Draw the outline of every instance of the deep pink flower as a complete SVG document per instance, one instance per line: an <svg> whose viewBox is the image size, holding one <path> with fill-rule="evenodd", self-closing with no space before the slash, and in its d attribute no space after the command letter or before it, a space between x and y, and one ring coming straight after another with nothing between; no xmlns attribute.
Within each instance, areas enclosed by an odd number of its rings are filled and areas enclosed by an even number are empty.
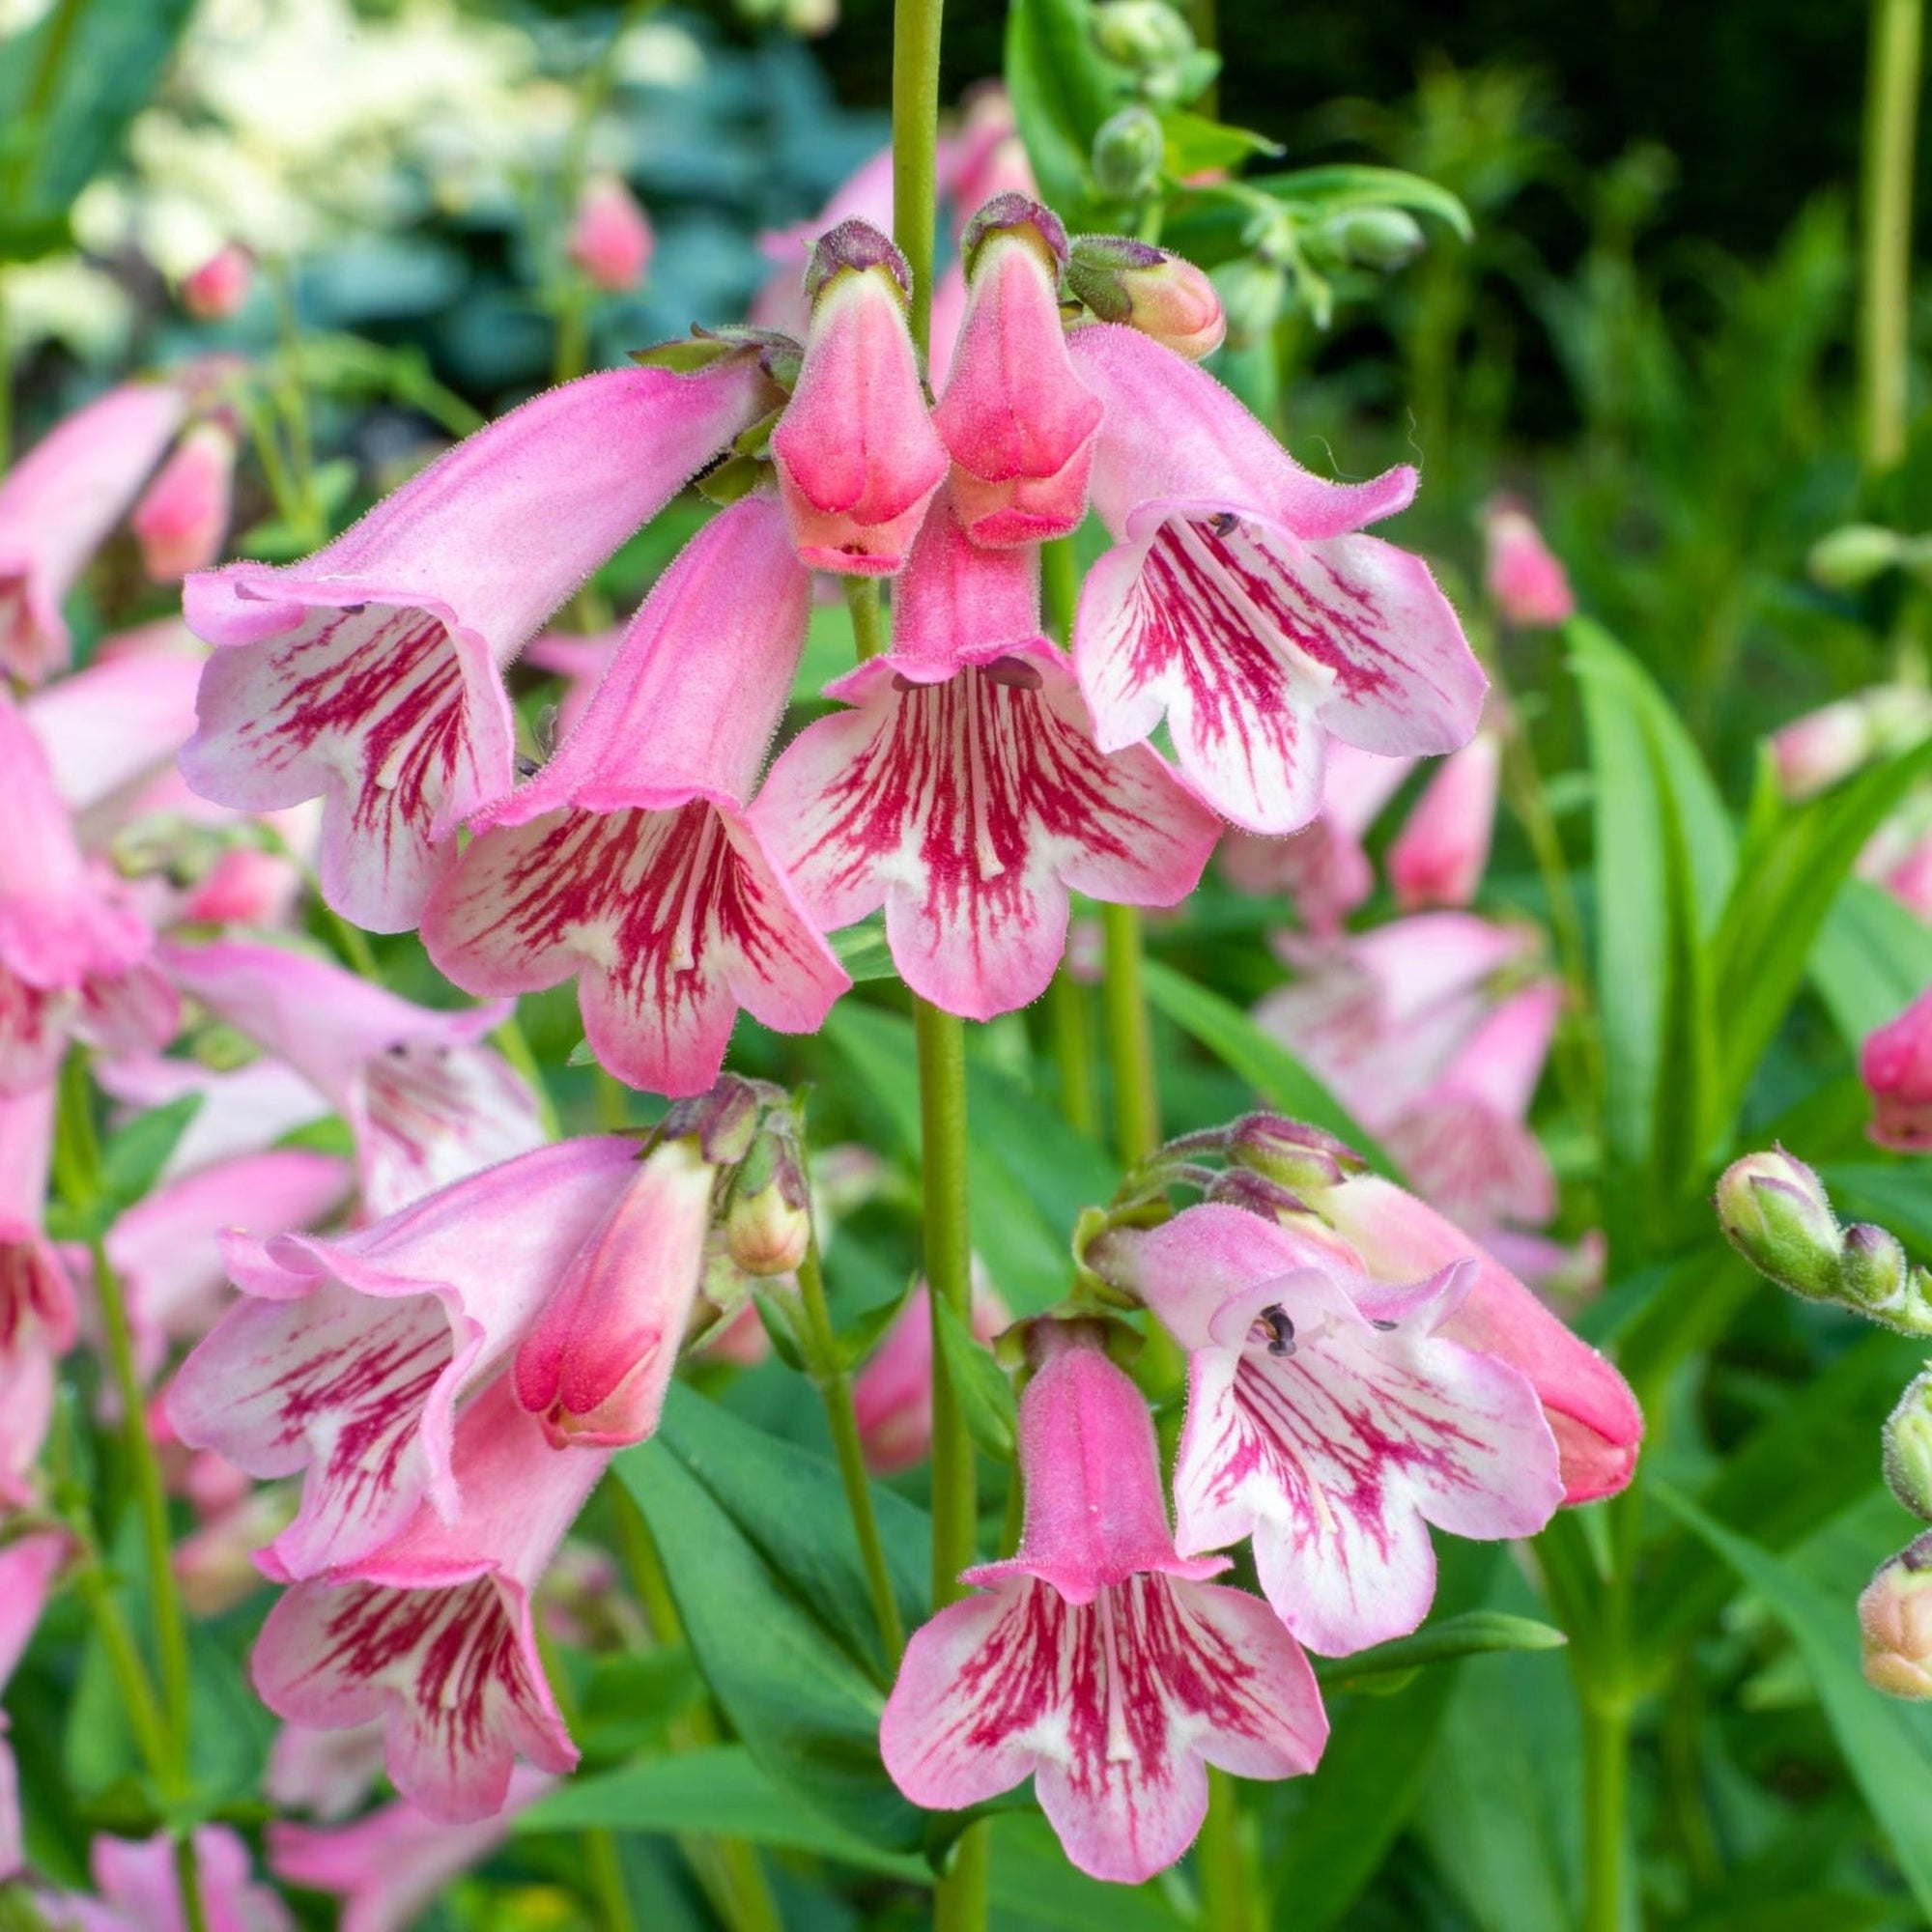
<svg viewBox="0 0 1932 1932"><path fill-rule="evenodd" d="M1475 1265L1475 1285L1439 1331L1444 1338L1494 1357L1521 1373L1534 1388L1558 1444L1566 1503L1579 1503L1616 1492L1629 1482L1641 1442L1644 1418L1629 1386L1614 1366L1581 1340L1469 1236L1417 1198L1377 1176L1358 1175L1321 1194L1321 1214L1359 1253L1372 1275L1382 1281L1421 1280L1463 1261Z"/></svg>
<svg viewBox="0 0 1932 1932"><path fill-rule="evenodd" d="M982 207L969 227L962 246L971 284L960 333L932 423L952 460L951 491L954 511L972 542L1002 546L1038 542L1065 535L1082 523L1101 404L1075 373L1068 356L1060 310L1059 276L1066 255L1065 232L1054 214L1023 196L1009 193Z"/></svg>
<svg viewBox="0 0 1932 1932"><path fill-rule="evenodd" d="M383 1215L452 1180L541 1145L546 1137L535 1097L526 1082L482 1037L508 1015L506 1004L450 1012L420 1008L327 961L278 946L228 938L205 945L164 944L159 956L177 986L300 1073L349 1124L355 1141L364 1207L371 1215Z"/></svg>
<svg viewBox="0 0 1932 1932"><path fill-rule="evenodd" d="M423 941L441 971L472 992L512 993L554 985L577 974L586 1035L601 1063L631 1085L678 1096L701 1094L717 1079L739 1006L781 1032L812 1032L849 981L745 810L787 698L809 617L809 579L790 552L780 509L767 498L748 497L722 514L695 539L651 592L579 728L534 780L475 817L476 837L424 913Z"/></svg>
<svg viewBox="0 0 1932 1932"><path fill-rule="evenodd" d="M0 479L0 671L34 685L68 665L71 641L61 608L68 592L107 533L119 522L178 427L185 406L180 390L168 384L128 384L115 389L62 421Z"/></svg>
<svg viewBox="0 0 1932 1932"><path fill-rule="evenodd" d="M1203 1582L1225 1563L1178 1557L1162 1499L1152 1423L1131 1379L1109 1362L1094 1336L1072 1329L1041 1338L1042 1363L1020 1403L1020 1452L1026 1497L1026 1528L1017 1557L964 1573L987 1591L948 1607L913 1635L881 1722L881 1753L894 1781L916 1804L952 1810L986 1801L1034 1776L1036 1796L1072 1863L1097 1878L1138 1884L1177 1861L1196 1835L1208 1808L1208 1764L1249 1778L1278 1778L1311 1771L1325 1742L1327 1724L1306 1658L1265 1605L1241 1592Z"/></svg>
<svg viewBox="0 0 1932 1932"><path fill-rule="evenodd" d="M1462 750L1450 754L1431 780L1387 853L1388 876L1400 910L1408 913L1434 907L1463 907L1471 903L1488 866L1501 778L1502 744L1500 730L1485 727Z"/></svg>
<svg viewBox="0 0 1932 1932"><path fill-rule="evenodd" d="M1486 508L1483 521L1486 551L1485 579L1487 590L1507 623L1526 627L1547 627L1565 623L1575 612L1575 601L1564 568L1548 548L1537 526L1520 505L1499 498Z"/></svg>
<svg viewBox="0 0 1932 1932"><path fill-rule="evenodd" d="M1279 835L1304 825L1320 808L1323 751L1328 736L1386 755L1430 754L1456 750L1474 733L1486 683L1449 606L1420 559L1357 530L1406 506L1416 483L1407 468L1356 487L1323 483L1299 468L1236 399L1194 365L1130 327L1094 324L1068 338L1074 370L1106 407L1094 456L1093 502L1117 545L1086 578L1075 628L1075 659L1100 746L1108 751L1146 740L1165 715L1181 771L1223 816L1250 830Z"/></svg>
<svg viewBox="0 0 1932 1932"><path fill-rule="evenodd" d="M1861 1076L1872 1098L1874 1113L1868 1135L1877 1145L1904 1152L1921 1152L1932 1147L1932 991L1926 992L1896 1018L1866 1037L1861 1052Z"/></svg>
<svg viewBox="0 0 1932 1932"><path fill-rule="evenodd" d="M305 1473L300 1510L263 1554L263 1569L279 1580L317 1576L357 1561L400 1531L424 1496L442 1521L456 1523L467 1503L451 1446L459 1406L506 1365L578 1253L629 1187L636 1172L636 1146L619 1137L576 1140L542 1149L458 1182L385 1219L337 1237L284 1235L265 1243L232 1236L224 1246L232 1278L245 1294L183 1364L168 1397L169 1412L184 1442L216 1451L259 1479Z"/></svg>
<svg viewBox="0 0 1932 1932"><path fill-rule="evenodd" d="M225 421L210 418L195 425L184 437L135 506L130 521L148 575L156 582L173 582L215 562L229 527L237 441L235 430Z"/></svg>
<svg viewBox="0 0 1932 1932"><path fill-rule="evenodd" d="M164 1832L141 1842L99 1833L92 1841L89 1865L99 1897L64 1894L41 1899L55 1932L189 1932L189 1919L181 1895L175 1842L171 1833ZM200 1897L207 1932L294 1932L295 1920L274 1890L253 1883L249 1854L243 1840L225 1826L196 1827L194 1837Z"/></svg>
<svg viewBox="0 0 1932 1932"><path fill-rule="evenodd" d="M1475 1287L1475 1264L1463 1261L1409 1284L1375 1280L1344 1245L1229 1205L1194 1206L1153 1231L1116 1230L1094 1246L1090 1259L1107 1279L1137 1292L1189 1353L1189 1400L1175 1477L1179 1548L1194 1554L1252 1538L1258 1574L1268 1602L1298 1639L1322 1654L1345 1654L1406 1634L1422 1622L1434 1596L1435 1568L1428 1524L1481 1540L1526 1536L1542 1528L1563 1498L1557 1447L1531 1384L1516 1369L1451 1340L1443 1331Z"/></svg>
<svg viewBox="0 0 1932 1932"><path fill-rule="evenodd" d="M375 930L406 929L455 856L454 828L475 807L511 789L514 719L498 673L593 568L767 407L769 391L755 356L733 355L691 376L639 367L592 375L541 396L465 440L313 557L282 568L244 562L187 579L184 607L195 633L218 646L202 678L199 732L183 753L183 769L196 791L246 811L282 808L321 794L327 805L320 868L324 895L345 915Z"/></svg>
<svg viewBox="0 0 1932 1932"><path fill-rule="evenodd" d="M918 1464L929 1454L932 1432L933 1321L927 1285L918 1281L879 1346L852 1382L853 1406L867 1467L879 1474L894 1473ZM983 1343L989 1343L1013 1320L1003 1299L975 1264L971 1303L971 1331Z"/></svg>
<svg viewBox="0 0 1932 1932"><path fill-rule="evenodd" d="M406 1932L450 1882L487 1858L506 1838L512 1819L554 1786L554 1777L526 1765L513 1770L502 1812L472 1825L442 1825L408 1802L391 1804L352 1824L326 1830L280 1822L269 1826L266 1851L270 1869L287 1884L340 1896L343 1902L337 1932Z"/></svg>
<svg viewBox="0 0 1932 1932"><path fill-rule="evenodd" d="M792 878L805 904L828 931L853 923L884 903L887 938L899 972L916 992L952 1011L980 1019L1022 1006L1042 993L1065 948L1069 891L1116 903L1173 905L1194 889L1216 833L1212 817L1184 792L1155 753L1140 746L1109 758L1099 751L1064 658L1039 635L1035 554L981 550L966 541L944 499L931 512L896 599L894 649L827 688L854 709L811 724L775 762L752 819Z"/></svg>
<svg viewBox="0 0 1932 1932"><path fill-rule="evenodd" d="M646 213L621 178L600 173L584 182L577 206L568 244L569 257L598 290L614 293L638 289L645 278L656 242Z"/></svg>
<svg viewBox="0 0 1932 1932"><path fill-rule="evenodd" d="M180 294L183 306L195 320L222 321L238 313L246 298L253 279L253 262L247 250L236 242L225 245L182 280Z"/></svg>
<svg viewBox="0 0 1932 1932"><path fill-rule="evenodd" d="M862 220L847 220L819 239L806 279L812 314L798 383L769 445L787 518L800 559L814 568L858 575L889 575L899 569L934 493L946 476L949 457L929 417L905 312L911 272L886 237Z"/></svg>
<svg viewBox="0 0 1932 1932"><path fill-rule="evenodd" d="M67 1538L59 1532L42 1531L27 1534L0 1548L0 1691L4 1690L32 1637L68 1549ZM0 1710L0 1885L19 1874L23 1861L16 1766L7 1738L8 1721L4 1710Z"/></svg>
<svg viewBox="0 0 1932 1932"><path fill-rule="evenodd" d="M610 1460L607 1453L585 1448L553 1450L500 1378L463 1414L451 1458L466 1506L453 1522L425 1503L394 1537L329 1579L296 1583L270 1611L253 1655L257 1692L277 1716L311 1728L338 1729L384 1723L387 1774L404 1796L440 1823L471 1823L499 1813L509 1801L516 1756L549 1773L569 1772L578 1757L552 1696L538 1652L529 1598L537 1578Z"/></svg>

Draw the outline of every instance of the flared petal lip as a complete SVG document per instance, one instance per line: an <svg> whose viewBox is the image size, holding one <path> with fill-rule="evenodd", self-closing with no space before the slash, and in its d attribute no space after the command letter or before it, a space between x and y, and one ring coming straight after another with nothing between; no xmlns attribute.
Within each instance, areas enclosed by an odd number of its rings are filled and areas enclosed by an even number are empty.
<svg viewBox="0 0 1932 1932"><path fill-rule="evenodd" d="M902 655L890 652L864 663L824 686L823 696L855 706L862 704L879 684L895 677L908 684L925 686L947 683L962 669L980 668L1009 657L1073 678L1073 665L1042 634L985 644L957 646L949 656L924 653Z"/></svg>
<svg viewBox="0 0 1932 1932"><path fill-rule="evenodd" d="M1026 1557L1023 1551L1011 1558L970 1568L960 1573L960 1581L978 1587L991 1588L1023 1577L1045 1583L1071 1605L1084 1606L1095 1601L1105 1590L1121 1585L1136 1574L1160 1574L1190 1581L1204 1581L1232 1568L1232 1557L1210 1554L1188 1557L1174 1553L1116 1574L1097 1574L1088 1569L1070 1567Z"/></svg>

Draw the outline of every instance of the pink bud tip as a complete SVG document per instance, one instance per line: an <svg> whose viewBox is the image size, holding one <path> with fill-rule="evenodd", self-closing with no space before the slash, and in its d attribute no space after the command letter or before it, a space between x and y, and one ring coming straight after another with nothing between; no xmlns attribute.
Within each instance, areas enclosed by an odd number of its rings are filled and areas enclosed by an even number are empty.
<svg viewBox="0 0 1932 1932"><path fill-rule="evenodd" d="M252 281L252 260L248 252L237 243L228 243L182 281L180 295L183 307L198 321L225 320L237 313L246 299Z"/></svg>
<svg viewBox="0 0 1932 1932"><path fill-rule="evenodd" d="M596 288L611 294L634 290L643 283L654 249L654 235L644 211L620 179L601 174L586 181L579 200L569 244L569 256Z"/></svg>

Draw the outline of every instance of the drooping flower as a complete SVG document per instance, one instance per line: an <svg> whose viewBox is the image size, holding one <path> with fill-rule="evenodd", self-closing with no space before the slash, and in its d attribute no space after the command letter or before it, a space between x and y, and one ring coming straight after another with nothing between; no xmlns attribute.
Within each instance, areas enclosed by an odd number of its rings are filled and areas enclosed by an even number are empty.
<svg viewBox="0 0 1932 1932"><path fill-rule="evenodd" d="M326 799L320 879L330 905L373 930L401 930L414 923L431 888L454 861L456 824L512 784L513 717L498 672L591 571L768 406L769 389L755 355L726 354L696 375L640 367L592 375L539 397L469 438L311 558L284 567L242 562L187 579L184 606L195 633L218 647L203 675L199 732L183 753L183 770L197 792L239 810L259 810Z"/></svg>
<svg viewBox="0 0 1932 1932"><path fill-rule="evenodd" d="M1874 1111L1868 1136L1878 1145L1902 1152L1920 1152L1932 1147L1932 990L1911 1004L1902 1014L1869 1036L1861 1049L1860 1075L1871 1097Z"/></svg>
<svg viewBox="0 0 1932 1932"><path fill-rule="evenodd" d="M1506 622L1526 628L1561 625L1575 613L1575 601L1564 567L1550 551L1535 524L1520 505L1508 498L1497 498L1485 508L1483 523L1486 554L1485 585Z"/></svg>
<svg viewBox="0 0 1932 1932"><path fill-rule="evenodd" d="M932 423L952 461L951 494L954 512L971 542L1001 546L1035 543L1063 536L1077 526L1086 514L1087 484L1103 406L1076 374L1068 356L1060 310L1059 276L1067 255L1065 229L1050 212L1021 194L1004 194L978 211L961 243L970 288L960 333Z"/></svg>
<svg viewBox="0 0 1932 1932"><path fill-rule="evenodd" d="M1319 1227L1293 1228L1236 1206L1204 1203L1151 1231L1113 1230L1088 1255L1105 1278L1139 1294L1189 1353L1189 1404L1174 1479L1179 1548L1193 1555L1252 1538L1259 1579L1270 1603L1296 1638L1322 1654L1346 1654L1414 1630L1435 1596L1435 1560L1428 1524L1481 1540L1526 1536L1542 1528L1564 1497L1556 1444L1532 1386L1521 1373L1444 1333L1475 1287L1476 1264L1460 1261L1408 1284L1373 1279L1355 1255Z"/></svg>
<svg viewBox="0 0 1932 1932"><path fill-rule="evenodd" d="M798 381L769 446L798 556L810 567L847 574L885 575L898 571L948 467L947 451L930 420L905 312L912 282L903 258L883 234L862 220L851 219L818 239L806 280L812 314Z"/></svg>
<svg viewBox="0 0 1932 1932"><path fill-rule="evenodd" d="M849 981L775 859L775 842L745 812L764 754L786 702L809 614L809 579L793 558L778 506L754 496L724 512L696 538L654 588L578 729L534 780L475 817L476 836L424 914L423 941L440 969L469 991L510 993L551 986L578 974L586 1035L601 1063L633 1086L679 1096L702 1093L717 1078L739 1007L781 1032L812 1032Z"/></svg>
<svg viewBox="0 0 1932 1932"><path fill-rule="evenodd" d="M1042 993L1065 948L1069 891L1119 904L1174 905L1195 887L1215 835L1214 821L1145 746L1109 757L1100 752L1064 659L1039 634L1035 554L972 546L944 499L934 505L898 591L894 648L827 688L853 710L813 723L778 758L754 807L752 819L791 877L805 904L828 931L856 923L884 903L887 939L902 978L924 999L979 1019L1022 1006Z"/></svg>
<svg viewBox="0 0 1932 1932"><path fill-rule="evenodd" d="M914 1803L941 1810L983 1803L1033 1776L1036 1795L1070 1861L1096 1878L1138 1884L1178 1860L1198 1833L1207 1808L1208 1764L1249 1778L1281 1778L1313 1769L1328 1731L1314 1679L1301 1650L1259 1599L1201 1580L1226 1566L1221 1560L1179 1558L1165 1516L1151 1422L1137 1389L1082 1327L1037 1332L1037 1371L1020 1402L1020 1454L1026 1492L1025 1532L1016 1557L964 1573L985 1592L950 1606L913 1635L881 1722L881 1753L894 1781Z"/></svg>
<svg viewBox="0 0 1932 1932"><path fill-rule="evenodd" d="M284 947L226 938L203 946L165 942L159 954L173 981L215 1015L298 1070L347 1122L354 1136L364 1207L372 1215L383 1215L452 1180L541 1145L546 1137L535 1096L526 1082L482 1037L507 1016L507 1004L455 1012L422 1009L335 965Z"/></svg>
<svg viewBox="0 0 1932 1932"><path fill-rule="evenodd" d="M0 671L34 685L68 665L71 640L61 606L81 570L128 508L179 425L185 406L180 389L166 384L128 384L67 417L0 479Z"/></svg>
<svg viewBox="0 0 1932 1932"><path fill-rule="evenodd" d="M1485 725L1467 745L1448 756L1430 781L1387 852L1387 871L1399 909L1407 913L1437 907L1465 907L1473 901L1489 862L1501 778L1502 741L1500 729Z"/></svg>
<svg viewBox="0 0 1932 1932"><path fill-rule="evenodd" d="M130 525L140 544L146 572L155 582L173 582L215 562L229 526L237 440L234 427L220 418L209 418L191 427L163 465L132 511Z"/></svg>
<svg viewBox="0 0 1932 1932"><path fill-rule="evenodd" d="M191 1921L183 1900L174 1834L165 1831L142 1841L97 1833L90 1848L90 1868L98 1897L63 1893L39 1899L55 1932L189 1932ZM275 1890L253 1882L249 1853L242 1839L225 1825L197 1826L193 1835L202 1921L210 1932L294 1932L295 1919Z"/></svg>
<svg viewBox="0 0 1932 1932"><path fill-rule="evenodd" d="M607 1465L609 1454L585 1447L554 1451L499 1378L466 1411L457 1428L451 1462L466 1503L452 1521L427 1502L385 1543L322 1580L297 1582L270 1610L253 1655L257 1692L277 1716L311 1728L339 1729L383 1722L387 1774L403 1795L439 1823L471 1823L498 1814L509 1801L516 1757L551 1774L570 1771L578 1757L551 1693L538 1652L529 1596L550 1556Z"/></svg>
<svg viewBox="0 0 1932 1932"><path fill-rule="evenodd" d="M4 1690L30 1642L68 1549L67 1538L59 1532L38 1530L0 1547L0 1691ZM4 1710L0 1710L0 1885L16 1876L22 1868L23 1857L17 1769L7 1739L8 1721Z"/></svg>
<svg viewBox="0 0 1932 1932"><path fill-rule="evenodd" d="M613 294L633 290L642 285L654 251L655 240L647 214L620 177L600 173L585 181L579 198L568 242L568 255L596 289Z"/></svg>
<svg viewBox="0 0 1932 1932"><path fill-rule="evenodd" d="M424 1497L442 1521L456 1523L467 1502L451 1446L460 1406L506 1365L577 1255L632 1182L637 1153L632 1142L610 1136L546 1147L456 1183L377 1223L336 1237L285 1235L266 1243L232 1237L225 1246L231 1276L244 1295L185 1362L169 1393L169 1412L184 1442L216 1451L259 1479L304 1474L301 1504L294 1520L262 1555L263 1568L279 1580L322 1575L357 1561L400 1532Z"/></svg>
<svg viewBox="0 0 1932 1932"><path fill-rule="evenodd" d="M1323 483L1296 466L1261 423L1196 366L1132 328L1101 323L1075 330L1067 342L1075 371L1105 406L1092 475L1093 502L1116 544L1086 578L1075 628L1075 661L1102 750L1144 742L1165 716L1180 769L1219 813L1247 830L1279 835L1303 826L1320 808L1324 745L1329 737L1388 756L1453 752L1474 733L1486 683L1452 611L1419 558L1358 531L1409 502L1416 475L1404 468L1357 487Z"/></svg>
<svg viewBox="0 0 1932 1932"><path fill-rule="evenodd" d="M933 1342L929 1292L923 1280L918 1282L873 1354L854 1379L852 1390L854 1410L867 1467L879 1474L890 1474L915 1465L926 1458L931 1446ZM988 1343L1011 1322L1010 1311L975 1262L972 1286L971 1329L980 1342Z"/></svg>

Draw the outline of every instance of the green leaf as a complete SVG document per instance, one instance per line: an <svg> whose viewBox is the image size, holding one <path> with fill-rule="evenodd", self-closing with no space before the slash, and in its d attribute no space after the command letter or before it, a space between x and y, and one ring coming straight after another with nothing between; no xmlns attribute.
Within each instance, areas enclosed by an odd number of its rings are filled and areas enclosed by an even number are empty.
<svg viewBox="0 0 1932 1932"><path fill-rule="evenodd" d="M939 1295L929 1298L935 1317L935 1335L948 1366L952 1384L960 1405L961 1417L976 1446L990 1459L1009 1465L1015 1460L1016 1406L1009 1377L949 1301Z"/></svg>
<svg viewBox="0 0 1932 1932"><path fill-rule="evenodd" d="M1155 1885L1133 1888L1095 1881L1072 1867L1043 1818L1012 1812L993 1818L987 1827L991 1838L989 1894L1002 1932L1017 1928L1038 1928L1047 1932L1173 1932L1185 1923Z"/></svg>
<svg viewBox="0 0 1932 1932"><path fill-rule="evenodd" d="M1568 1640L1562 1631L1532 1618L1482 1608L1435 1620L1407 1636L1372 1647L1343 1659L1317 1661L1316 1677L1325 1690L1365 1690L1375 1688L1375 1680L1395 1675L1408 1677L1420 1668L1481 1653L1548 1650L1563 1646Z"/></svg>
<svg viewBox="0 0 1932 1932"><path fill-rule="evenodd" d="M837 1339L838 1365L850 1371L867 1360L880 1340L904 1309L911 1283L909 1279L904 1290L890 1298L865 1310L838 1331Z"/></svg>
<svg viewBox="0 0 1932 1932"><path fill-rule="evenodd" d="M883 917L845 929L832 936L832 946L841 964L854 982L893 979L896 972L886 939Z"/></svg>
<svg viewBox="0 0 1932 1932"><path fill-rule="evenodd" d="M1043 200L1073 226L1089 199L1090 162L1094 133L1125 98L1122 74L1100 55L1091 30L1092 10L1087 0L1012 0L1008 15L1005 54L1006 80L1017 124Z"/></svg>
<svg viewBox="0 0 1932 1932"><path fill-rule="evenodd" d="M1868 1034L1895 1018L1932 980L1932 929L1889 894L1862 878L1845 879L1812 945L1808 965L1809 977L1847 1044L1856 1049Z"/></svg>
<svg viewBox="0 0 1932 1932"><path fill-rule="evenodd" d="M1306 210L1319 218L1366 208L1395 207L1434 215L1446 222L1464 242L1472 238L1474 230L1465 206L1454 193L1426 179L1401 170L1367 165L1336 164L1253 179L1249 185Z"/></svg>
<svg viewBox="0 0 1932 1932"><path fill-rule="evenodd" d="M1177 183L1206 172L1233 169L1255 155L1280 155L1281 145L1253 130L1227 126L1207 117L1181 109L1170 109L1159 116L1164 141L1163 171Z"/></svg>
<svg viewBox="0 0 1932 1932"><path fill-rule="evenodd" d="M681 1645L639 1652L627 1652L598 1659L585 1674L576 1701L582 1714L575 1734L587 1760L609 1762L660 1745L670 1721L691 1708L702 1690L691 1652Z"/></svg>
<svg viewBox="0 0 1932 1932"><path fill-rule="evenodd" d="M1873 1816L1889 1839L1901 1871L1921 1912L1932 1913L1932 1811L1924 1803L1932 1763L1897 1707L1865 1684L1860 1667L1858 1624L1850 1605L1835 1601L1790 1565L1724 1526L1667 1486L1657 1484L1652 1491L1721 1556L1785 1628L1806 1666L1841 1753Z"/></svg>
<svg viewBox="0 0 1932 1932"><path fill-rule="evenodd" d="M199 1110L204 1095L192 1093L136 1115L105 1139L100 1156L103 1194L112 1211L125 1209L150 1193L186 1128Z"/></svg>
<svg viewBox="0 0 1932 1932"><path fill-rule="evenodd" d="M1149 1003L1197 1041L1253 1088L1263 1102L1279 1112L1334 1133L1385 1172L1396 1172L1387 1154L1313 1073L1233 1004L1156 960L1148 959L1143 967Z"/></svg>

